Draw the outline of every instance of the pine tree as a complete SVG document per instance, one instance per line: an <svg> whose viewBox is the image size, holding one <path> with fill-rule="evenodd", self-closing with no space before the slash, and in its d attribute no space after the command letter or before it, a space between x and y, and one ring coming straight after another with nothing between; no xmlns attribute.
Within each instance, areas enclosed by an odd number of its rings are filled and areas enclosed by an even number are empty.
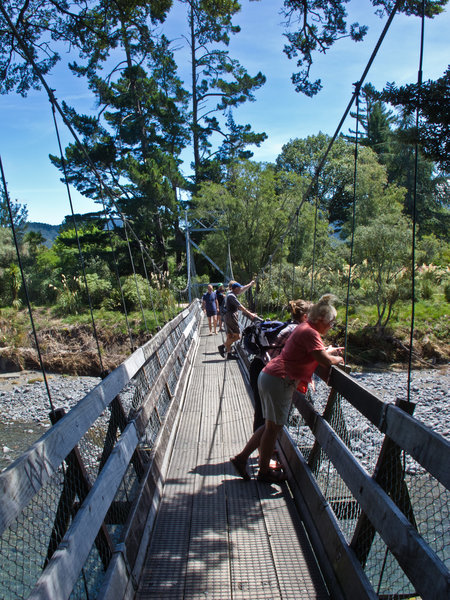
<svg viewBox="0 0 450 600"><path fill-rule="evenodd" d="M188 42L191 54L191 90L192 112L191 129L192 133L194 180L197 185L203 180L221 180L223 165L236 158L248 158L253 154L245 148L250 144L258 145L267 137L265 133L253 133L249 125L237 125L234 120L233 110L246 101L254 101L254 92L265 83L265 76L260 72L255 76L250 76L238 60L230 58L228 50L221 48L229 45L230 35L238 32L240 28L232 24L232 18L240 9L240 4L235 0L224 0L220 3L213 0L181 0L186 4L189 29L189 37ZM213 149L213 137L223 140L217 149ZM217 117L221 113L225 116L225 123Z"/></svg>

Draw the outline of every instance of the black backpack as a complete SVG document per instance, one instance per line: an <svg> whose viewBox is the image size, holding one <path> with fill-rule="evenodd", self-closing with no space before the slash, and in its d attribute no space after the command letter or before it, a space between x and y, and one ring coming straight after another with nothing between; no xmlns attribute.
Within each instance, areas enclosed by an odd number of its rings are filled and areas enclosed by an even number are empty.
<svg viewBox="0 0 450 600"><path fill-rule="evenodd" d="M268 349L281 348L282 346L274 345L277 335L288 325L292 322L269 321L265 321L257 321L247 326L243 331L242 338L245 349L249 354L256 355L263 355Z"/></svg>

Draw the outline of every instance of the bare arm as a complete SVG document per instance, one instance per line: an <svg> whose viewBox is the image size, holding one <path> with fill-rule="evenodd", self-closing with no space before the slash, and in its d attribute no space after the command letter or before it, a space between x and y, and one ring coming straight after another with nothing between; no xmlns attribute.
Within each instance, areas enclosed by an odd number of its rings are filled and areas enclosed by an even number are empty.
<svg viewBox="0 0 450 600"><path fill-rule="evenodd" d="M256 313L253 313L248 310L242 305L241 305L237 308L240 310L252 320L256 317L257 317Z"/></svg>
<svg viewBox="0 0 450 600"><path fill-rule="evenodd" d="M246 292L249 288L253 286L255 282L253 279L252 281L245 285L240 288L238 288L237 293L238 294L240 294Z"/></svg>
<svg viewBox="0 0 450 600"><path fill-rule="evenodd" d="M316 350L311 352L312 355L317 362L321 365L328 368L332 365L342 364L344 361L342 356L332 354L336 349L329 351L325 350Z"/></svg>

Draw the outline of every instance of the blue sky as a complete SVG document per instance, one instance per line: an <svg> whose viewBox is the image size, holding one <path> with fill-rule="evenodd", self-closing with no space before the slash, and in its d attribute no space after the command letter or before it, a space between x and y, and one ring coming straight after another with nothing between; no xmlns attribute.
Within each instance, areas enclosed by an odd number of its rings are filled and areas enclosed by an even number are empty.
<svg viewBox="0 0 450 600"><path fill-rule="evenodd" d="M311 76L322 79L324 88L314 99L295 93L290 77L296 65L282 53L284 43L282 21L280 14L281 0L263 0L256 2L242 1L242 11L235 20L242 28L230 43L230 54L240 60L251 75L261 70L267 77L266 85L256 92L256 102L244 105L234 112L237 123L251 123L255 131L268 133L268 139L254 153L254 160L274 161L285 143L292 139L322 132L333 134L353 92L353 83L359 80L386 21L373 15L373 8L368 0L354 0L348 7L349 21L369 24L369 32L364 42L357 44L344 39L335 44L326 56L316 56ZM49 163L48 154L59 154L49 102L44 91L32 92L24 99L16 95L0 96L0 151L11 198L27 206L29 220L58 225L70 211L65 185L60 182L60 173ZM397 15L366 79L380 89L388 81L403 84L416 81L419 59L420 19ZM424 80L441 76L449 63L450 7L435 20L425 20ZM46 79L59 101L65 100L83 112L95 111L95 101L82 81L67 74L64 65L60 63ZM162 29L179 49L176 55L181 77L187 79L189 71L188 52L180 33L185 26L182 6L178 5ZM75 212L97 211L100 207L72 190L72 198ZM190 155L187 150L183 156L185 160L184 173L189 174ZM63 143L68 143L70 138L61 125ZM346 132L353 124L347 121L342 129Z"/></svg>

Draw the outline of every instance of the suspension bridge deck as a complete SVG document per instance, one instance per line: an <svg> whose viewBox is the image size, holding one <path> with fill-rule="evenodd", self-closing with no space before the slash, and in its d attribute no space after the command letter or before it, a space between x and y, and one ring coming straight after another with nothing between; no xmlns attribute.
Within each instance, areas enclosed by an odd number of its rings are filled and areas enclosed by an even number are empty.
<svg viewBox="0 0 450 600"><path fill-rule="evenodd" d="M220 335L208 335L207 326L203 325L199 344L169 465L162 498L141 576L137 598L179 599L184 598L262 599L329 598L328 594L293 500L286 485L272 486L251 481L246 482L236 476L228 458L247 440L252 428L252 407L247 386L237 361L224 361L217 352ZM251 469L257 468L255 458Z"/></svg>

